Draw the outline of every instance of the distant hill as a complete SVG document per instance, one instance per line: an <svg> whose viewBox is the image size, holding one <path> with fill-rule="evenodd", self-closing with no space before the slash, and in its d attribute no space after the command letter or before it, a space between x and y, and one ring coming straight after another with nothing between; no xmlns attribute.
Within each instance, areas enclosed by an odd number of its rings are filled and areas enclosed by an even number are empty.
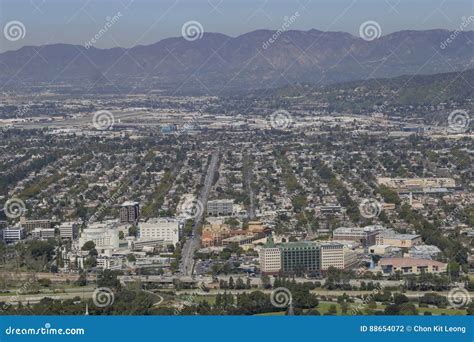
<svg viewBox="0 0 474 342"><path fill-rule="evenodd" d="M91 88L108 86L112 87L141 88L161 90L207 92L221 90L240 90L276 87L296 82L323 85L354 80L392 77L415 74L430 74L463 70L474 67L473 45L474 31L459 32L453 42L443 49L441 45L451 33L445 30L403 31L390 34L370 42L343 32L301 31L294 30L283 32L274 43L263 46L276 31L258 30L234 38L219 33L205 33L201 39L189 42L183 38L169 38L147 46L138 46L128 49L120 48L100 49L64 44L59 44L36 47L25 47L0 54L0 81L6 88L20 85L71 84Z"/></svg>
<svg viewBox="0 0 474 342"><path fill-rule="evenodd" d="M365 99L366 107L372 106L386 99L392 104L409 105L437 104L449 101L463 102L468 99L474 99L474 68L460 72L444 73L429 75L406 75L393 78L375 79L360 81L354 81L325 86L317 86L297 84L289 85L275 89L269 94L267 90L267 95L276 98L297 98L299 102L308 99L317 99L321 101L327 101L337 106L337 97ZM351 106L361 104L357 101L352 101Z"/></svg>

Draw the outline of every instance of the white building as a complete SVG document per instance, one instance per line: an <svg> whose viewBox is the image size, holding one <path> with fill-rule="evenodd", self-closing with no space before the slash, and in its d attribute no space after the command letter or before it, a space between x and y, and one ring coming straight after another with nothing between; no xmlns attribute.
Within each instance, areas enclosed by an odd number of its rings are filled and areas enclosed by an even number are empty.
<svg viewBox="0 0 474 342"><path fill-rule="evenodd" d="M172 218L153 218L145 222L139 224L139 241L154 240L162 240L170 244L176 245L179 241L180 221Z"/></svg>
<svg viewBox="0 0 474 342"><path fill-rule="evenodd" d="M441 254L441 250L436 246L432 245L415 245L410 249L409 253L409 257L413 258L422 259L434 259Z"/></svg>
<svg viewBox="0 0 474 342"><path fill-rule="evenodd" d="M26 230L22 227L10 227L5 229L4 229L2 234L3 240L4 242L9 243L21 240L25 238L26 238Z"/></svg>
<svg viewBox="0 0 474 342"><path fill-rule="evenodd" d="M79 247L82 247L85 243L89 241L93 241L96 247L102 249L117 249L119 246L119 233L117 229L111 227L106 224L93 224L83 230L79 239Z"/></svg>
<svg viewBox="0 0 474 342"><path fill-rule="evenodd" d="M260 259L260 267L262 273L271 274L278 274L281 270L281 252L279 247L266 247L260 249L259 253Z"/></svg>
<svg viewBox="0 0 474 342"><path fill-rule="evenodd" d="M63 223L59 226L60 236L61 239L76 239L78 236L79 231L79 227L77 223L71 222L66 222L64 223Z"/></svg>
<svg viewBox="0 0 474 342"><path fill-rule="evenodd" d="M233 215L233 200L230 200L225 199L221 200L216 200L208 201L207 206L207 212L208 216L224 216Z"/></svg>
<svg viewBox="0 0 474 342"><path fill-rule="evenodd" d="M96 258L97 262L97 268L100 268L104 270L108 269L119 268L122 264L122 260L119 258L113 258L105 256L100 256Z"/></svg>
<svg viewBox="0 0 474 342"><path fill-rule="evenodd" d="M55 229L53 228L35 228L32 232L32 237L36 239L40 239L44 240L52 238L54 239L55 235Z"/></svg>

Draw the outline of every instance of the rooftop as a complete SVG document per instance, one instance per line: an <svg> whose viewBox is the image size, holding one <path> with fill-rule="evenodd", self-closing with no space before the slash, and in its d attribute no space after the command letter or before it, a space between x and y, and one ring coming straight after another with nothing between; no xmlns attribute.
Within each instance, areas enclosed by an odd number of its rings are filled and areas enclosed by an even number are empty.
<svg viewBox="0 0 474 342"><path fill-rule="evenodd" d="M382 258L379 262L380 267L381 266L385 266L392 265L398 267L403 267L424 266L435 266L442 267L446 265L446 264L436 261L429 259L402 258Z"/></svg>

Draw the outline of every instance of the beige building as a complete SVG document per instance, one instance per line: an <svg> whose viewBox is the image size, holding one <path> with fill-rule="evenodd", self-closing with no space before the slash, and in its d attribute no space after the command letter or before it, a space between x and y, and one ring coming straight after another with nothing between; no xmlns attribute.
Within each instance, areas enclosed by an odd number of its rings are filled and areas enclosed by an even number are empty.
<svg viewBox="0 0 474 342"><path fill-rule="evenodd" d="M280 248L276 247L266 247L259 250L261 272L264 274L276 274L280 273L281 269L281 253Z"/></svg>
<svg viewBox="0 0 474 342"><path fill-rule="evenodd" d="M422 244L422 239L420 235L412 234L400 234L395 232L391 230L386 231L382 232L376 236L376 245L388 245L393 247L406 248L411 248L417 245Z"/></svg>
<svg viewBox="0 0 474 342"><path fill-rule="evenodd" d="M222 224L216 223L218 224L207 224L203 226L201 239L203 247L218 246L222 246L222 240L230 236L230 227L226 224Z"/></svg>
<svg viewBox="0 0 474 342"><path fill-rule="evenodd" d="M321 261L321 271L325 271L331 267L339 269L345 269L344 254L344 245L340 243L334 243L323 243L320 245Z"/></svg>
<svg viewBox="0 0 474 342"><path fill-rule="evenodd" d="M440 262L428 259L402 258L381 258L378 264L384 274L388 275L393 274L396 272L400 272L403 274L419 274L423 272L428 273L442 273L446 272L447 268L447 264Z"/></svg>
<svg viewBox="0 0 474 342"><path fill-rule="evenodd" d="M379 177L377 179L377 183L394 189L400 192L421 191L429 191L433 189L446 188L453 188L456 186L454 178L395 178Z"/></svg>
<svg viewBox="0 0 474 342"><path fill-rule="evenodd" d="M140 237L140 241L153 240L162 240L170 244L176 245L179 241L180 221L172 218L152 218L145 222L141 222L139 225Z"/></svg>

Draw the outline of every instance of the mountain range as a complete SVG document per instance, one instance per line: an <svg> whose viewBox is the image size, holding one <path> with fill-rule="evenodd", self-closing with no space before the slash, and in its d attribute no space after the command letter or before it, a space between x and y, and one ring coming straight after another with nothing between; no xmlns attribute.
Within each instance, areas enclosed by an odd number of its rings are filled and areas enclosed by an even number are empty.
<svg viewBox="0 0 474 342"><path fill-rule="evenodd" d="M268 40L278 32L269 30L258 30L235 37L217 33L204 33L200 39L189 41L181 37L164 39L152 45L121 48L101 49L68 44L58 44L39 46L26 46L14 51L8 51L0 54L0 83L5 90L11 87L50 85L69 85L83 87L93 90L104 88L115 89L141 89L176 92L205 92L243 90L276 87L297 82L319 85L358 80L459 71L474 67L474 31L462 31L452 32L444 30L402 31L386 35L372 41L368 41L345 32L324 32L312 29L308 31L289 30L281 33L271 44ZM450 43L446 43L449 36L454 37Z"/></svg>

